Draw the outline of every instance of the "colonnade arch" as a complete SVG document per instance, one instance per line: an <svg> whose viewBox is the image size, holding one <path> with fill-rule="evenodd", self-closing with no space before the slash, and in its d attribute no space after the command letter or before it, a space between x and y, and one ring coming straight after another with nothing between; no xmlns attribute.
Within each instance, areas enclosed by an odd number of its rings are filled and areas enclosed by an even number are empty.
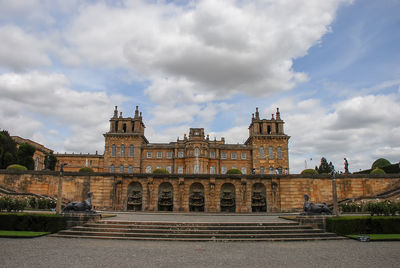
<svg viewBox="0 0 400 268"><path fill-rule="evenodd" d="M128 187L127 206L127 210L140 211L141 211L143 206L142 202L143 192L143 188L141 184L142 183L136 182L131 182Z"/></svg>
<svg viewBox="0 0 400 268"><path fill-rule="evenodd" d="M158 192L158 211L173 211L174 197L174 192L172 184L168 182L164 182L159 185Z"/></svg>
<svg viewBox="0 0 400 268"><path fill-rule="evenodd" d="M252 212L266 212L267 210L267 203L266 188L264 184L260 183L257 183L253 184L252 189L251 204Z"/></svg>
<svg viewBox="0 0 400 268"><path fill-rule="evenodd" d="M234 184L230 183L225 183L221 186L220 199L220 211L223 212L235 212L236 210L236 196L235 189L236 191Z"/></svg>
<svg viewBox="0 0 400 268"><path fill-rule="evenodd" d="M204 212L205 208L205 199L204 188L203 184L199 183L200 182L196 182L192 184L191 185L189 191L189 211L200 212Z"/></svg>

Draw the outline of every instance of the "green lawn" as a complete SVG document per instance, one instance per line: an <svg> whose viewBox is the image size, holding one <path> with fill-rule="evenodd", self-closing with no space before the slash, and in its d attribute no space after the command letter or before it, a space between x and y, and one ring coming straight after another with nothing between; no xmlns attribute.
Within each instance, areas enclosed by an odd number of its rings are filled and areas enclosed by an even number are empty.
<svg viewBox="0 0 400 268"><path fill-rule="evenodd" d="M0 237L11 237L26 238L30 238L37 237L45 235L50 234L50 232L41 232L23 231L16 231L0 230Z"/></svg>
<svg viewBox="0 0 400 268"><path fill-rule="evenodd" d="M361 234L362 236L366 236L370 237L371 242L372 241L387 240L400 241L400 234ZM348 235L346 236L357 240L359 235L355 234L353 235Z"/></svg>

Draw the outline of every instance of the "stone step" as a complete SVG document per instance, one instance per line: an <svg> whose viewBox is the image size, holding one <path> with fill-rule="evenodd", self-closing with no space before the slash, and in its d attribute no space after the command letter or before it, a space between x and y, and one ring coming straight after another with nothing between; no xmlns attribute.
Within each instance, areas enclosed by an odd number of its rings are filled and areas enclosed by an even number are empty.
<svg viewBox="0 0 400 268"><path fill-rule="evenodd" d="M245 229L239 230L235 229L229 230L221 230L199 229L174 229L176 228L168 229L158 229L136 228L113 228L93 227L79 226L71 229L71 230L76 231L83 231L106 232L113 232L136 233L179 233L210 234L262 234L285 233L319 233L323 232L322 230L309 228L307 229L303 229L299 228L295 229L286 229L276 230L272 229L266 230L262 229L258 230L249 230Z"/></svg>
<svg viewBox="0 0 400 268"><path fill-rule="evenodd" d="M108 236L109 237L101 236L95 236L75 235L71 235L53 234L49 236L55 237L68 238L100 239L125 240L153 241L164 241L187 242L294 242L309 241L332 240L347 240L347 238L338 236L326 237L309 237L293 238L288 237L268 238L242 238L238 239L218 238L171 238L147 237L119 237L121 236L116 237Z"/></svg>
<svg viewBox="0 0 400 268"><path fill-rule="evenodd" d="M309 226L305 225L301 226L297 224L293 225L277 226L212 226L214 225L206 226L192 226L182 225L184 226L178 225L138 225L116 224L109 224L93 223L89 223L84 225L84 227L97 228L116 228L139 229L154 229L175 230L173 229L180 230L191 230L195 229L202 230L276 230L299 229L313 229Z"/></svg>
<svg viewBox="0 0 400 268"><path fill-rule="evenodd" d="M235 226L233 227L242 226L297 226L300 224L296 222L221 222L173 222L165 221L167 222L155 221L112 221L102 220L95 223L100 224L109 224L132 225L165 225L188 226Z"/></svg>
<svg viewBox="0 0 400 268"><path fill-rule="evenodd" d="M146 237L169 238L193 238L216 239L239 239L262 238L286 238L319 237L333 237L337 234L329 233L320 233L322 232L314 233L280 233L276 234L272 233L268 234L213 234L183 233L156 233L158 234L150 233L138 233L116 232L87 231L66 230L59 232L59 235L99 236L110 237Z"/></svg>

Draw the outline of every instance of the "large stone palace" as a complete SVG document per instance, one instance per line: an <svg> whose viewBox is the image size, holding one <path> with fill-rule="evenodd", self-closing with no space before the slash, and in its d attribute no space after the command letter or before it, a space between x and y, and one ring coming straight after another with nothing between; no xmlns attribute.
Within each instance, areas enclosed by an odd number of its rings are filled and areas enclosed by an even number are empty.
<svg viewBox="0 0 400 268"><path fill-rule="evenodd" d="M289 136L284 133L284 121L281 119L279 109L268 119L261 119L257 108L251 119L249 127L249 136L245 144L226 144L224 138L217 140L205 135L203 128L191 128L188 137L185 133L183 139L178 138L176 142L162 143L150 143L145 135L145 126L142 115L137 106L133 117L123 117L122 112L118 114L118 110L116 106L113 116L110 120L110 130L104 134L105 140L105 146L104 155L94 154L56 154L59 161L67 164L64 171L77 171L82 167L87 166L98 172L123 173L151 173L157 169L165 169L171 174L225 174L231 169L238 169L243 174L288 174L289 170L288 149Z"/></svg>

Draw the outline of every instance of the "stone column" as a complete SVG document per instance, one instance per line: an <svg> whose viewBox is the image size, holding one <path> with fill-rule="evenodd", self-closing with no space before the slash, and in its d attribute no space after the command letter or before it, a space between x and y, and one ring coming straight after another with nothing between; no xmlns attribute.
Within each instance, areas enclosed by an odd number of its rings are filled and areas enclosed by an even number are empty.
<svg viewBox="0 0 400 268"><path fill-rule="evenodd" d="M184 186L185 186L184 182L184 178L183 177L179 177L178 182L178 197L179 197L178 201L179 211L185 211L184 201L185 195L185 191Z"/></svg>

